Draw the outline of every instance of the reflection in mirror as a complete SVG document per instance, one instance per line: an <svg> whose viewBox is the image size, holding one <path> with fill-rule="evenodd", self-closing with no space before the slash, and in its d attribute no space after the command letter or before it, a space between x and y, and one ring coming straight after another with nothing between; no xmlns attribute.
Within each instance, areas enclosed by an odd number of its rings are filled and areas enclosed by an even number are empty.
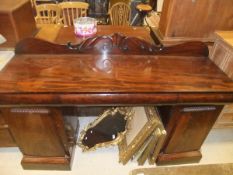
<svg viewBox="0 0 233 175"><path fill-rule="evenodd" d="M112 108L107 110L94 121L87 126L87 128L82 131L79 140L78 144L83 150L84 151L95 149L99 147L104 147L117 144L125 137L123 137L126 132L128 126L128 122L131 118L133 114L133 111L131 107L115 107L117 108Z"/></svg>

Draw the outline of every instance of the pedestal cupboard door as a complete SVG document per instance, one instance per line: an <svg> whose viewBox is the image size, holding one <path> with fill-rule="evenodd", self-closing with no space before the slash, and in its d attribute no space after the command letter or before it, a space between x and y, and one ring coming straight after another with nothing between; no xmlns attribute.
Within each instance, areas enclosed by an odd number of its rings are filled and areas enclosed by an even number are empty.
<svg viewBox="0 0 233 175"><path fill-rule="evenodd" d="M184 152L195 151L199 150L201 146L204 141L222 109L223 106L214 106L185 106L161 107L159 108L160 114L164 122L165 126L168 136L163 149L163 153L169 154L172 153L179 153Z"/></svg>
<svg viewBox="0 0 233 175"><path fill-rule="evenodd" d="M5 108L1 110L6 120L9 125L10 130L17 144L24 155L31 156L38 156L51 157L49 156L58 157L64 157L68 152L68 151L63 143L64 135L60 133L59 128L57 127L64 125L60 122L63 120L58 118L63 117L57 113L55 109L37 108Z"/></svg>

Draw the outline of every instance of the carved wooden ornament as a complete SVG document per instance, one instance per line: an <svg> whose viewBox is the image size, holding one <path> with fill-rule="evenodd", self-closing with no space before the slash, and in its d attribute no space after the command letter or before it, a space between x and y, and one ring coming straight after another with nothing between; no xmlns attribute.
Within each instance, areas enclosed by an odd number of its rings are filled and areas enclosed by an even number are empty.
<svg viewBox="0 0 233 175"><path fill-rule="evenodd" d="M197 56L208 56L208 47L204 43L200 42L190 42L173 46L165 47L161 45L154 45L149 43L142 39L135 37L128 37L118 33L115 33L111 35L106 35L90 37L78 44L67 43L67 45L56 44L50 42L35 38L28 38L23 40L18 43L15 50L16 54L76 54L74 53L83 54L116 54L139 55L174 55Z"/></svg>

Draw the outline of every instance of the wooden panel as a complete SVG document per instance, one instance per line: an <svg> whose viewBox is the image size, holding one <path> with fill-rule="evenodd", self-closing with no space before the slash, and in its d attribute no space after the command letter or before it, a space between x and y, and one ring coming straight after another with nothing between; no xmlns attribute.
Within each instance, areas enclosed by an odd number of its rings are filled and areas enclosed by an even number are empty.
<svg viewBox="0 0 233 175"><path fill-rule="evenodd" d="M178 102L202 102L232 102L233 82L213 63L205 57L166 56L124 55L111 55L108 59L108 67L101 67L103 61L101 55L94 55L68 54L66 55L18 55L0 72L0 90L1 94L0 103L4 104L31 103L56 103L73 104L77 103L86 104L110 104L123 102L132 103L139 103ZM180 93L178 99L177 94ZM23 94L21 92L28 92Z"/></svg>
<svg viewBox="0 0 233 175"><path fill-rule="evenodd" d="M166 154L178 153L182 152L195 151L199 150L206 137L216 120L218 116L222 109L222 106L174 106L168 111L164 117L169 118L169 121L167 122L166 129L168 136L163 151ZM161 117L164 118L162 114Z"/></svg>
<svg viewBox="0 0 233 175"><path fill-rule="evenodd" d="M24 4L30 1L28 0L1 0L0 12L1 11L8 13L9 13L14 10L20 7Z"/></svg>
<svg viewBox="0 0 233 175"><path fill-rule="evenodd" d="M162 11L159 24L159 31L165 36L167 36L168 25L172 19L171 14L172 16L172 11L171 7L172 9L173 0L164 0L163 5Z"/></svg>
<svg viewBox="0 0 233 175"><path fill-rule="evenodd" d="M108 59L110 66L108 71L104 71L109 68L100 68L102 61L101 55L85 55L77 54L75 55L30 55L19 55L14 58L0 74L0 93L21 93L19 92L47 93L51 92L56 93L66 92L81 93L112 93L126 93L145 92L149 93L156 92L197 92L233 92L233 82L212 63L211 61L204 57L195 57L165 56L143 56L113 55Z"/></svg>
<svg viewBox="0 0 233 175"><path fill-rule="evenodd" d="M218 41L218 43L215 43L214 47L212 49L212 53L210 57L218 67L222 69L223 70L226 58L227 58L228 54L228 49L223 45L219 43L220 42L222 41Z"/></svg>
<svg viewBox="0 0 233 175"><path fill-rule="evenodd" d="M14 24L16 28L16 35L17 41L18 41L26 37L29 37L34 35L36 31L36 26L34 18L32 11L32 8L30 3L28 0L28 2L24 4L19 8L13 12L12 11L12 15L14 19Z"/></svg>
<svg viewBox="0 0 233 175"><path fill-rule="evenodd" d="M24 156L21 162L21 164L24 169L31 170L71 170L70 162L70 158L68 157L46 157Z"/></svg>
<svg viewBox="0 0 233 175"><path fill-rule="evenodd" d="M62 139L59 137L58 132L59 128L54 125L54 120L62 126L56 118L63 117L57 113L54 109L34 108L2 108L1 110L4 117L9 125L10 130L17 144L24 155L33 156L45 156L64 157L66 154L64 146L62 144Z"/></svg>
<svg viewBox="0 0 233 175"><path fill-rule="evenodd" d="M219 30L233 30L233 20L231 20L233 15L232 7L233 5L233 0L226 0L222 1L216 0L203 0L205 1L197 0L185 0L187 1L179 0L165 0L164 3L161 17L159 27L159 31L162 35L163 39L162 41L166 44L170 43L175 43L183 41L188 41L196 39L203 41L209 41L214 42L214 31Z"/></svg>
<svg viewBox="0 0 233 175"><path fill-rule="evenodd" d="M177 164L194 163L195 163L199 162L202 157L202 153L201 155L200 151L190 151L188 152L182 152L178 153L166 154L163 153L159 155L156 164L159 165L164 165L173 164L171 165Z"/></svg>
<svg viewBox="0 0 233 175"><path fill-rule="evenodd" d="M233 68L232 70L233 64L233 41L231 44L230 39L232 39L233 37L233 32L225 32L229 35L227 35L223 32L216 35L217 39L216 40L211 54L210 57L219 68L223 71L233 80ZM225 36L225 35L228 37L222 37L222 35Z"/></svg>
<svg viewBox="0 0 233 175"><path fill-rule="evenodd" d="M1 34L6 38L7 42L3 44L0 45L0 47L11 47L16 44L16 39L15 35L16 35L13 24L12 23L12 19L9 14L0 12L0 34Z"/></svg>
<svg viewBox="0 0 233 175"><path fill-rule="evenodd" d="M233 80L233 32L231 31L229 31L221 32L220 31L216 33L216 40L213 48L212 53L210 56L210 58L222 71L226 73L226 75ZM227 105L225 106L214 127L217 128L233 127L233 105L231 104L232 105Z"/></svg>
<svg viewBox="0 0 233 175"><path fill-rule="evenodd" d="M24 37L32 36L36 31L36 27L34 18L30 1L26 0L15 0L17 1L9 0L1 0L0 15L0 22L1 20L0 27L0 33L8 40L5 43L0 45L0 48L14 48L16 43L21 39L26 38Z"/></svg>
<svg viewBox="0 0 233 175"><path fill-rule="evenodd" d="M76 128L78 127L77 117L69 117L65 118L62 116L60 108L48 108L28 107L30 108L22 107L18 108L1 108L1 113L5 120L9 124L9 128L19 148L23 154L23 158L21 162L23 168L29 169L33 169L66 170L70 170L71 159L73 159L75 145L77 137L77 132ZM13 146L9 142L9 131L6 129L0 129L0 146Z"/></svg>
<svg viewBox="0 0 233 175"><path fill-rule="evenodd" d="M4 128L4 125L6 125L6 123L3 117L2 117L2 114L0 113L0 128ZM0 111L1 112L1 111Z"/></svg>
<svg viewBox="0 0 233 175"><path fill-rule="evenodd" d="M16 146L15 142L12 137L8 129L0 129L0 147L14 147Z"/></svg>

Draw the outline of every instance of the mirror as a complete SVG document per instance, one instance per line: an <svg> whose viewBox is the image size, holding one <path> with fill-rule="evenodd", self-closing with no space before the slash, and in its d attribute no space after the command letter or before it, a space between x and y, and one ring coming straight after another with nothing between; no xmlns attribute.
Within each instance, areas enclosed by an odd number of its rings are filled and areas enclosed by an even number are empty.
<svg viewBox="0 0 233 175"><path fill-rule="evenodd" d="M78 144L83 150L84 151L95 149L99 147L105 147L118 144L122 139L127 130L128 122L132 116L133 115L133 111L131 107L118 107L114 108L111 108L103 112L103 114L101 115L94 121L89 124L86 129L85 129L81 132Z"/></svg>

